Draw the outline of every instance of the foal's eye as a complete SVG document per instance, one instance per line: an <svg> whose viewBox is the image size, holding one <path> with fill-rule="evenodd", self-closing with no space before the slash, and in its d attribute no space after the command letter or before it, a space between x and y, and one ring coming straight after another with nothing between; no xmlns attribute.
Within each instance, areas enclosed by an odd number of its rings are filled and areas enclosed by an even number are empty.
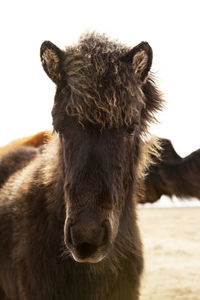
<svg viewBox="0 0 200 300"><path fill-rule="evenodd" d="M59 138L61 142L64 142L64 137L62 133L58 132Z"/></svg>
<svg viewBox="0 0 200 300"><path fill-rule="evenodd" d="M130 125L127 129L127 132L129 136L133 136L135 132L136 128L136 124L134 124Z"/></svg>

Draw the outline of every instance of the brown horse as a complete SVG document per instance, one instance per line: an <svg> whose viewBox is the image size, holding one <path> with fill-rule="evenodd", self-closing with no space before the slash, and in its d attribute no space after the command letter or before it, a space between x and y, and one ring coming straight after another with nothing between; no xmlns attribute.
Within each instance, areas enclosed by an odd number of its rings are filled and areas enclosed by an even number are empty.
<svg viewBox="0 0 200 300"><path fill-rule="evenodd" d="M14 141L13 141L7 145L2 147L0 147L0 157L3 155L20 147L33 147L37 148L45 144L50 140L51 136L51 132L49 131L43 131L29 137L18 139Z"/></svg>
<svg viewBox="0 0 200 300"><path fill-rule="evenodd" d="M148 43L143 42L132 49L118 43L110 41L104 36L96 34L90 34L81 38L78 44L63 51L47 40L41 47L41 58L44 69L57 86L54 105L52 111L54 136L27 166L12 174L4 184L0 191L0 299L23 300L87 300L137 300L139 296L140 279L143 267L143 256L135 209L137 199L145 168L153 147L143 140L148 130L148 124L154 120L154 113L162 107L160 95L149 73L152 61L152 51Z"/></svg>
<svg viewBox="0 0 200 300"><path fill-rule="evenodd" d="M162 148L160 151L160 159L153 157L154 163L150 167L148 174L145 179L145 198L140 198L140 202L143 203L149 202L152 203L157 201L162 195L166 195L170 197L174 195L181 198L186 198L195 197L200 199L200 149L191 153L191 154L184 158L182 158L178 155L174 149L172 144L170 140L160 138L160 143Z"/></svg>

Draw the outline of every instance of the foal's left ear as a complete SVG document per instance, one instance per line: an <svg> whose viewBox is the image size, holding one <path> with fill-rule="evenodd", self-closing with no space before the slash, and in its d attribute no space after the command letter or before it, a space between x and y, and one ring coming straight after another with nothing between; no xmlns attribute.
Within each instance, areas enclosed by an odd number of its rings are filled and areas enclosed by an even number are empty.
<svg viewBox="0 0 200 300"><path fill-rule="evenodd" d="M41 61L44 69L48 76L57 84L60 82L62 75L62 63L64 56L64 52L61 50L59 48L49 41L45 41L41 46L40 53Z"/></svg>
<svg viewBox="0 0 200 300"><path fill-rule="evenodd" d="M123 61L127 63L132 64L136 78L139 82L143 83L145 80L151 67L152 63L153 54L152 50L150 46L147 42L142 42L136 46L127 53L122 57L121 56L121 61Z"/></svg>

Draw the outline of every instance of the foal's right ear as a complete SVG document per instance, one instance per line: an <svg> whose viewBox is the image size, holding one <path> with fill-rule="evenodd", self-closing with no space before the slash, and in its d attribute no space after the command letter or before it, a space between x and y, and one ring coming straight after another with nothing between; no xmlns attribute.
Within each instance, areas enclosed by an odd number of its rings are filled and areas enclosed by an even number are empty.
<svg viewBox="0 0 200 300"><path fill-rule="evenodd" d="M57 84L59 83L62 77L62 63L64 56L64 52L61 50L59 48L49 41L44 41L41 46L40 53L41 61L44 69L48 76Z"/></svg>

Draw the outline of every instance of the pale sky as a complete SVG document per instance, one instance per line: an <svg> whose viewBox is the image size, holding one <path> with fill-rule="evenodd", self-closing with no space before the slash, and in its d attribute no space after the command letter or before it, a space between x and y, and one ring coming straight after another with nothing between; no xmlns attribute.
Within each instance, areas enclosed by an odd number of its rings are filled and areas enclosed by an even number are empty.
<svg viewBox="0 0 200 300"><path fill-rule="evenodd" d="M199 0L184 1L176 0L160 1L162 0L130 1L105 0L97 1L92 0L80 1L41 1L10 0L1 2L0 10L1 45L0 50L1 63L0 72L1 87L0 92L0 145L4 145L12 140L30 135L45 129L51 128L52 121L50 113L53 103L55 87L43 70L40 61L39 52L41 43L45 40L50 40L61 48L76 42L81 34L87 30L106 33L111 39L116 39L132 47L145 39L153 47L154 57L152 71L156 74L158 86L163 93L166 101L166 107L163 113L157 116L160 124L152 127L152 132L161 137L170 138L179 154L184 156L200 147L199 131L200 127L200 97L199 93L200 79L200 15Z"/></svg>

